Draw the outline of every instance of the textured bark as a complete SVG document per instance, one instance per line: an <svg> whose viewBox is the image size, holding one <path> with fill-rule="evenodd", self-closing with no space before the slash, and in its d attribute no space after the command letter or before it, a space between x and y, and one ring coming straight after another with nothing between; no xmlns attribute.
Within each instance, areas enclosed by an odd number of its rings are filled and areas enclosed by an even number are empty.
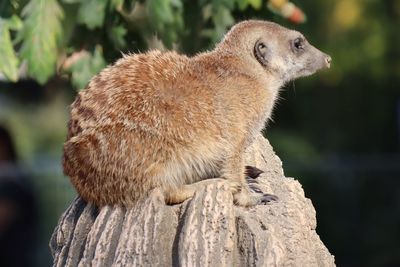
<svg viewBox="0 0 400 267"><path fill-rule="evenodd" d="M265 171L258 179L260 188L265 192L277 195L280 201L268 205L249 208L238 207L233 205L232 195L223 183L212 184L197 192L193 198L179 205L169 206L165 204L161 190L155 189L148 198L137 203L136 207L128 209L120 207L104 207L100 210L78 198L71 205L62 216L50 242L51 250L55 266L335 266L333 257L321 241L316 232L316 215L310 199L305 198L301 185L295 180L284 176L280 159L276 156L267 140L260 136L246 154L246 164L255 166Z"/></svg>

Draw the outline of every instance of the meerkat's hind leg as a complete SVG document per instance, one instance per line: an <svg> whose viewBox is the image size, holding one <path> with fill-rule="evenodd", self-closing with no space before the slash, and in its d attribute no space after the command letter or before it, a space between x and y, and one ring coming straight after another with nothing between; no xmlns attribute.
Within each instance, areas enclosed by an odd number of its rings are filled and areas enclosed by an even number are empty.
<svg viewBox="0 0 400 267"><path fill-rule="evenodd" d="M222 178L212 178L210 179L202 180L198 182L191 184L186 184L174 189L170 189L164 190L165 197L166 203L172 205L181 203L187 199L192 198L195 192L200 189L211 183L215 183L219 181L229 184L229 190L234 194L238 192L242 187L241 183L234 181L227 180Z"/></svg>

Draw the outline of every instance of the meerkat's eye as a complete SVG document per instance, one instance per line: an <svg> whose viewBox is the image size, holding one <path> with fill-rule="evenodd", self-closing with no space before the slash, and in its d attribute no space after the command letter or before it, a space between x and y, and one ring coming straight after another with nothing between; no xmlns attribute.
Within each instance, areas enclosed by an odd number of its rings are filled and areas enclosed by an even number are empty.
<svg viewBox="0 0 400 267"><path fill-rule="evenodd" d="M305 42L304 39L305 38L299 37L295 39L294 39L292 43L292 49L296 52L298 52L304 50L305 46Z"/></svg>

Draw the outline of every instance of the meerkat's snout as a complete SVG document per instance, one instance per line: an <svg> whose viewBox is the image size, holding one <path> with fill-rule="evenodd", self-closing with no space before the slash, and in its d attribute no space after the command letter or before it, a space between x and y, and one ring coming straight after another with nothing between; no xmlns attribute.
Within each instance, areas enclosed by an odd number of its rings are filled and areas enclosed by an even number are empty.
<svg viewBox="0 0 400 267"><path fill-rule="evenodd" d="M322 59L319 59L321 63L321 67L319 68L323 69L325 68L329 69L331 64L332 60L331 56L325 53L318 50L319 52L322 56L320 58Z"/></svg>
<svg viewBox="0 0 400 267"><path fill-rule="evenodd" d="M305 50L303 58L299 58L300 64L298 65L302 66L297 76L298 77L302 77L310 75L320 70L325 69L329 69L332 61L332 57L309 44L309 48Z"/></svg>
<svg viewBox="0 0 400 267"><path fill-rule="evenodd" d="M331 64L332 60L331 56L327 54L312 46L309 56L311 57L309 59L310 61L306 63L306 65L310 64L310 65L314 65L314 72L320 70L325 69L325 68L329 69ZM312 64L308 63L311 61L314 61L314 64Z"/></svg>
<svg viewBox="0 0 400 267"><path fill-rule="evenodd" d="M326 67L329 68L330 68L330 66L332 59L329 55L326 55L325 59Z"/></svg>

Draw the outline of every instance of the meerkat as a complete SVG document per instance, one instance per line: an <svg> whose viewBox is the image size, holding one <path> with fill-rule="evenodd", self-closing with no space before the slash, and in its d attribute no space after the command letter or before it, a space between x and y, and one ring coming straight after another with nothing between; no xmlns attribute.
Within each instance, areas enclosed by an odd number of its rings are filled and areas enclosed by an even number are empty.
<svg viewBox="0 0 400 267"><path fill-rule="evenodd" d="M251 144L270 116L280 89L287 82L300 77L310 75L320 69L330 67L331 58L308 43L301 33L283 27L273 22L250 20L237 23L213 50L190 57L172 52L150 51L146 53L125 55L113 65L107 67L91 80L85 90L80 91L72 105L67 137L64 147L63 160L64 171L82 198L99 206L118 204L131 206L157 186L162 189L167 203L176 204L192 197L197 190L206 184L219 180L224 181L232 192L236 205L249 206L265 203L275 198L271 195L265 194L259 190L252 192L246 182L243 156L246 148Z"/></svg>

